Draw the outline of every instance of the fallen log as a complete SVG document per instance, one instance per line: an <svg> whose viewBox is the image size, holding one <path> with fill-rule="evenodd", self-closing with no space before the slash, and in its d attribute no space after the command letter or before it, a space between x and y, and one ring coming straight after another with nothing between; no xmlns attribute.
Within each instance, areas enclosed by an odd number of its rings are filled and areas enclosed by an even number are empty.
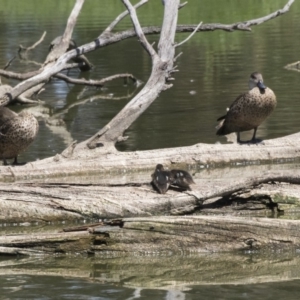
<svg viewBox="0 0 300 300"><path fill-rule="evenodd" d="M148 253L155 254L213 252L244 251L278 251L296 249L300 247L300 222L293 220L258 218L250 218L215 216L197 216L175 217L163 217L127 218L109 222L104 225L94 226L85 231L36 233L20 235L1 235L0 240L0 254L28 255L39 254L67 254L82 253L96 255L106 253L122 255L139 253L143 254Z"/></svg>
<svg viewBox="0 0 300 300"><path fill-rule="evenodd" d="M118 218L139 216L170 215L183 215L197 212L203 214L257 215L258 213L263 216L272 211L276 212L276 207L288 213L300 211L300 178L290 165L262 165L236 168L191 170L196 184L192 185L192 191L181 192L173 188L163 195L156 192L150 184L150 177L151 171L140 172L121 175L117 174L111 174L87 177L70 177L54 179L34 183L24 182L4 183L0 184L0 193L1 197L0 206L1 211L0 223L39 222L66 221L87 219Z"/></svg>
<svg viewBox="0 0 300 300"><path fill-rule="evenodd" d="M261 144L248 145L230 144L198 144L186 147L128 152L119 152L113 147L108 149L99 147L89 151L77 152L72 154L72 146L62 153L49 158L32 162L22 166L13 167L9 166L4 166L0 168L0 181L37 180L55 178L60 177L99 174L133 172L141 170L154 170L156 164L160 163L167 167L173 168L202 167L217 167L280 163L297 162L300 158L300 133L279 138L265 141Z"/></svg>

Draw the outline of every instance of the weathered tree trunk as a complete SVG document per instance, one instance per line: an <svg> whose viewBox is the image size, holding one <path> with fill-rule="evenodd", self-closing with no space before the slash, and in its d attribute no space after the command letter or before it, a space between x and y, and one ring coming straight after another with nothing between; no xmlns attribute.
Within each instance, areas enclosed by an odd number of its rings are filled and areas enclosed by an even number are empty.
<svg viewBox="0 0 300 300"><path fill-rule="evenodd" d="M37 234L0 236L0 254L25 254L56 253L88 253L93 254L105 252L115 253L150 253L189 252L223 252L237 250L269 250L273 251L300 248L300 225L299 221L274 219L229 217L201 216L189 216L185 217L161 217L121 219L110 224L91 228L87 231Z"/></svg>
<svg viewBox="0 0 300 300"><path fill-rule="evenodd" d="M89 151L78 153L68 156L68 152L72 152L72 145L61 154L21 166L14 167L6 166L0 167L0 181L7 181L30 180L43 179L48 180L55 177L76 176L90 174L105 174L108 172L134 172L140 170L147 170L152 171L157 163L161 163L171 168L179 167L183 168L192 167L216 167L235 166L253 164L265 164L278 163L297 162L300 157L299 145L300 143L300 133L284 137L265 141L261 144L255 145L223 144L197 144L193 146L176 148L129 152L120 152L112 148L97 148Z"/></svg>

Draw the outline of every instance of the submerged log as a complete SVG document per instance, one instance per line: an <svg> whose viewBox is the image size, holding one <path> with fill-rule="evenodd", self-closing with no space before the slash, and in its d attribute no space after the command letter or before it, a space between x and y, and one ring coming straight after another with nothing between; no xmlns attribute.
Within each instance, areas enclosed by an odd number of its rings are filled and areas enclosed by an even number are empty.
<svg viewBox="0 0 300 300"><path fill-rule="evenodd" d="M300 225L299 221L276 219L205 216L187 216L185 217L153 217L120 219L98 227L94 226L85 231L53 233L16 235L1 235L0 240L0 254L24 254L28 255L46 253L60 253L64 254L81 253L93 254L110 253L127 254L142 253L158 253L162 254L188 252L223 252L240 250L271 251L296 249L300 247Z"/></svg>

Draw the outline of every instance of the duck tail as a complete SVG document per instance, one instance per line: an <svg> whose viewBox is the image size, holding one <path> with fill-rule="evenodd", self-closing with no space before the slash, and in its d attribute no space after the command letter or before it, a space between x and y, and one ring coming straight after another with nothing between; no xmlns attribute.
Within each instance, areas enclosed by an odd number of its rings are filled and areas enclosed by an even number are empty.
<svg viewBox="0 0 300 300"><path fill-rule="evenodd" d="M219 121L224 120L226 117L226 115L224 115L220 117L216 120Z"/></svg>
<svg viewBox="0 0 300 300"><path fill-rule="evenodd" d="M225 124L224 123L225 119L225 115L224 117L221 117L217 120L221 122L216 126L216 130L217 129L216 135L224 135L228 134L226 130Z"/></svg>

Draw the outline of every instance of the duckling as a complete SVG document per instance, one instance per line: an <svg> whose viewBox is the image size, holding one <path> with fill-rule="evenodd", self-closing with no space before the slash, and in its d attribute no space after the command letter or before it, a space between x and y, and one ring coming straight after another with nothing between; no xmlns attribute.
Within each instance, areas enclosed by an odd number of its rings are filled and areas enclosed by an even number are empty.
<svg viewBox="0 0 300 300"><path fill-rule="evenodd" d="M13 164L18 164L17 159L18 154L22 152L32 143L36 136L38 132L39 127L38 122L34 116L30 113L24 111L18 114L6 107L0 107L0 158L3 159L3 163L7 165L6 159L14 159Z"/></svg>
<svg viewBox="0 0 300 300"><path fill-rule="evenodd" d="M175 185L179 187L184 189L191 190L190 185L195 183L191 175L187 171L176 169L172 169L174 170L171 170L172 185Z"/></svg>
<svg viewBox="0 0 300 300"><path fill-rule="evenodd" d="M216 121L221 121L217 127L217 135L226 135L237 131L237 143L246 143L240 140L240 132L251 130L253 129L254 131L252 138L249 142L252 143L256 143L260 141L256 139L256 132L259 125L272 113L275 108L277 103L275 94L272 90L264 85L262 74L255 72L250 75L249 84L249 91L239 96L232 104L225 115L221 117Z"/></svg>
<svg viewBox="0 0 300 300"><path fill-rule="evenodd" d="M169 187L173 180L171 176L172 176L171 172L164 169L164 168L162 164L157 164L156 168L153 174L151 175L152 179L152 183L159 193L164 194L166 193Z"/></svg>

